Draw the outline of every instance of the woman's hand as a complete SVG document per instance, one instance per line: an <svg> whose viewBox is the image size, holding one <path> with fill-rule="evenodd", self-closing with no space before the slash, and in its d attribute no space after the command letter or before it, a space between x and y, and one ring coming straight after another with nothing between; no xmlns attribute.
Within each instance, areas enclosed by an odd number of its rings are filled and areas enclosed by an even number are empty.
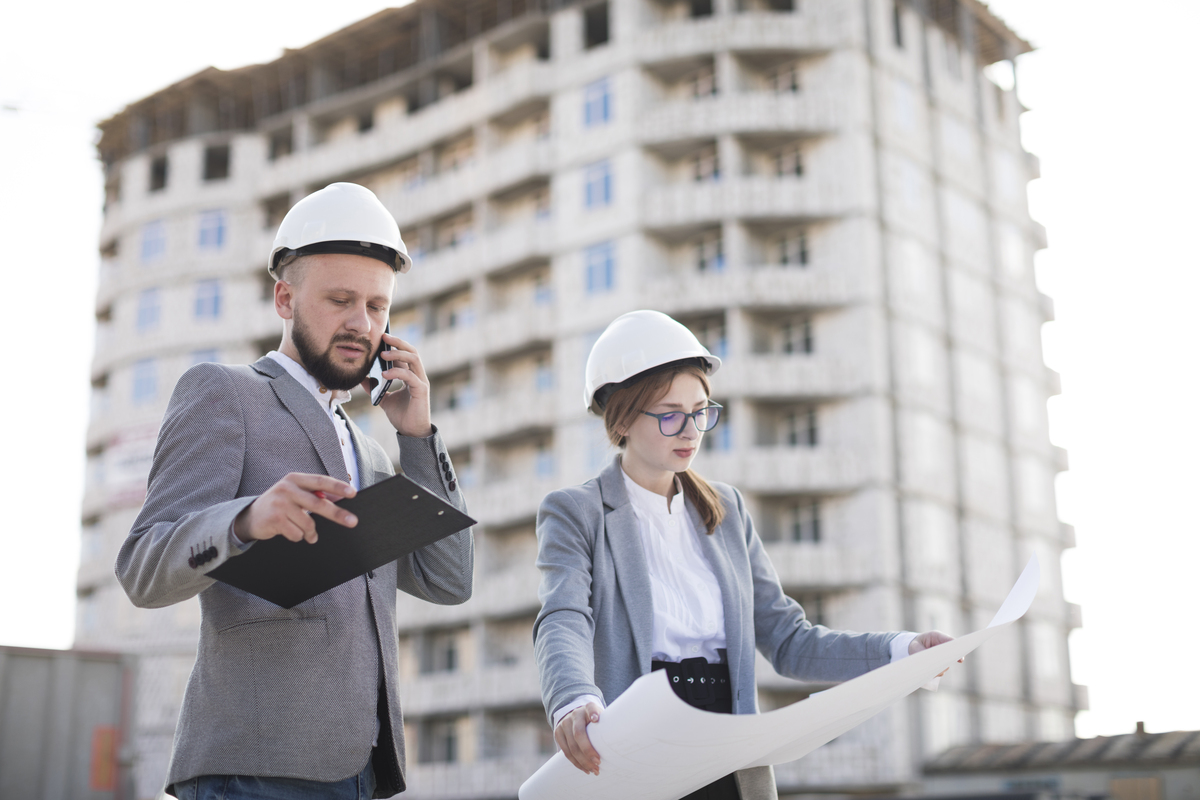
<svg viewBox="0 0 1200 800"><path fill-rule="evenodd" d="M591 743L586 731L587 725L599 721L602 708L596 702L590 702L585 705L574 709L561 719L554 732L555 741L564 754L573 765L586 773L599 775L600 756Z"/></svg>
<svg viewBox="0 0 1200 800"><path fill-rule="evenodd" d="M952 641L954 637L939 631L934 630L919 634L909 644L908 651L910 655L946 642ZM936 676L939 678L945 675L948 670L948 668ZM960 658L957 663L963 663L964 659Z"/></svg>

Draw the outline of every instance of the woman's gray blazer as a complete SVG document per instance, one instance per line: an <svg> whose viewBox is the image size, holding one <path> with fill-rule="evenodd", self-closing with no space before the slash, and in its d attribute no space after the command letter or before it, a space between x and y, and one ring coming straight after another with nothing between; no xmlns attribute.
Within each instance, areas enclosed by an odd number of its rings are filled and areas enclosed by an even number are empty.
<svg viewBox="0 0 1200 800"><path fill-rule="evenodd" d="M537 518L540 611L533 632L544 704L548 715L580 695L595 694L609 704L637 679L651 671L653 609L650 579L633 508L628 499L618 456L596 479L551 493L542 501ZM835 682L847 680L890 662L890 642L898 633L853 633L836 631L808 622L801 607L784 593L739 492L727 484L713 483L726 504L726 517L711 536L700 535L700 545L722 590L734 714L757 713L754 649L760 650L780 674L806 680ZM738 773L743 799L775 797L773 777L767 768ZM694 506L685 505L697 531L706 530Z"/></svg>

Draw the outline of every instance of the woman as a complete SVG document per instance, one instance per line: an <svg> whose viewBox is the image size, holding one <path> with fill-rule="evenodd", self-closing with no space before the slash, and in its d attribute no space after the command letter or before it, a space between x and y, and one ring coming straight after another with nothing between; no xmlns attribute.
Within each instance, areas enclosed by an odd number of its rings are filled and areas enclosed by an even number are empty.
<svg viewBox="0 0 1200 800"><path fill-rule="evenodd" d="M799 605L784 594L739 492L728 485L708 482L689 469L704 434L718 423L721 406L711 402L708 377L721 365L682 324L658 312L642 310L618 317L597 340L586 363L586 405L603 418L609 438L622 452L595 480L548 494L539 510L537 525L542 607L533 629L545 705L560 749L577 768L598 775L601 762L587 735L587 725L598 721L605 706L648 671L665 669L677 696L696 707L722 713L756 713L754 652L757 647L782 675L818 681L844 681L910 653L951 639L942 633L848 633L810 624ZM709 800L776 798L773 773L768 766L729 775L687 796Z"/></svg>

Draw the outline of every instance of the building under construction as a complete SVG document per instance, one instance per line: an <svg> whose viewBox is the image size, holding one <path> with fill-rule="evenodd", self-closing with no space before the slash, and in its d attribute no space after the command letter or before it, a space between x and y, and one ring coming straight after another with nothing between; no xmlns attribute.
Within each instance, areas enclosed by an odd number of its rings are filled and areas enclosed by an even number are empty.
<svg viewBox="0 0 1200 800"><path fill-rule="evenodd" d="M620 312L655 307L685 322L725 363L713 387L727 414L695 463L702 474L740 487L785 587L816 620L837 628L968 631L985 625L1031 552L1045 565L1042 592L1028 616L929 693L921 692L802 760L777 769L781 794L893 792L914 784L922 764L953 745L1069 738L1087 693L1070 682L1066 642L1080 611L1063 600L1058 557L1073 535L1056 517L1053 482L1066 457L1048 441L1046 403L1058 380L1042 363L1040 328L1053 311L1035 285L1031 262L1045 235L1029 217L1025 188L1038 163L1020 147L1016 92L995 74L1030 46L975 0L589 0L422 0L380 13L265 65L202 72L134 103L99 126L106 186L76 643L140 654L133 739L139 798L160 792L180 699L196 648L198 602L150 611L132 607L113 577L113 560L139 509L158 425L176 379L198 361L252 362L281 341L265 264L278 222L297 199L335 180L368 185L396 216L416 263L397 283L391 329L417 345L432 381L434 411L478 526L474 599L458 608L398 600L410 795L415 798L515 798L517 788L555 749L540 701L530 630L538 605L534 514L545 492L590 478L613 456L600 423L583 412L583 361L594 338ZM759 659L760 706L769 710L820 688L781 678ZM346 410L395 454L388 421L359 396Z"/></svg>

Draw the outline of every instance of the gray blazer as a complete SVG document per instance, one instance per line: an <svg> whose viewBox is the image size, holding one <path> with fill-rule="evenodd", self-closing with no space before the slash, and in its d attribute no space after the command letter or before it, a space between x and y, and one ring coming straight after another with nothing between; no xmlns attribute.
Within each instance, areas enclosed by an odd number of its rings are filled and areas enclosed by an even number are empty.
<svg viewBox="0 0 1200 800"><path fill-rule="evenodd" d="M593 481L551 493L542 501L537 520L540 613L532 631L547 716L582 694L595 694L610 703L637 679L651 671L653 608L650 580L633 507L629 502L618 457ZM897 633L855 633L836 631L808 622L802 608L785 594L738 491L725 483L713 483L726 505L726 517L711 536L700 534L700 544L721 588L735 714L757 713L754 652L757 647L781 675L816 681L845 681L889 662L891 641ZM769 767L738 772L743 800L775 797L774 779ZM698 531L706 530L695 508L688 503L686 509Z"/></svg>
<svg viewBox="0 0 1200 800"><path fill-rule="evenodd" d="M357 774L371 756L377 716L381 718L376 798L404 790L404 735L397 689L398 665L395 612L397 588L434 603L455 604L468 600L472 589L473 539L468 529L287 610L206 576L208 572L241 552L229 546L232 520L259 495L290 472L325 474L345 480L345 464L334 427L314 398L275 361L265 357L251 366L199 365L186 372L176 386L159 433L145 503L116 560L116 577L138 607L163 607L199 595L202 614L197 659L187 685L175 737L167 787L199 775L236 774L335 781ZM424 440L400 436L400 465L405 474L465 511L462 494L449 488L450 474L439 471L439 458L446 450L437 432ZM383 449L350 423L362 487L392 476L393 468ZM218 556L194 568L188 565L189 554L213 546Z"/></svg>

